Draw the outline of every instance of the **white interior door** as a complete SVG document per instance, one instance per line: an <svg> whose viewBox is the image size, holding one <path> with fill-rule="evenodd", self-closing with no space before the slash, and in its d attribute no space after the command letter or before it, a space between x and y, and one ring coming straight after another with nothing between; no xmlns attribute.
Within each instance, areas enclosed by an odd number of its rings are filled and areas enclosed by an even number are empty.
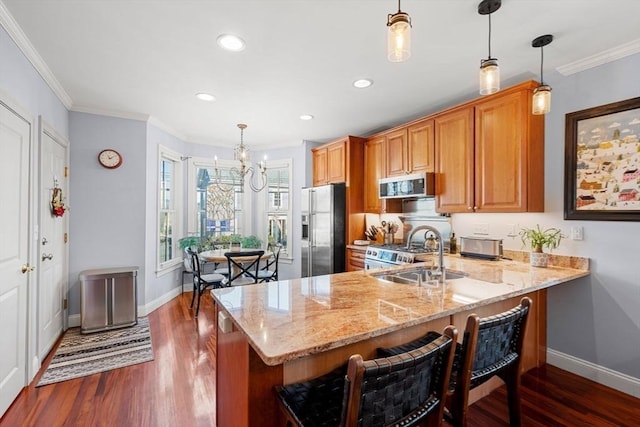
<svg viewBox="0 0 640 427"><path fill-rule="evenodd" d="M2 203L0 214L0 342L2 348L0 352L0 417L27 383L26 357L27 311L27 285L29 281L28 248L29 239L28 232L30 189L29 177L31 124L0 102L0 199Z"/></svg>
<svg viewBox="0 0 640 427"><path fill-rule="evenodd" d="M68 142L45 125L41 125L40 138L40 204L41 208L39 221L40 227L38 250L38 356L42 361L51 349L64 329L65 315L64 301L67 289L67 248L65 235L67 228L68 211L61 216L53 216L50 209L54 186L62 190L63 202L67 208L67 158Z"/></svg>

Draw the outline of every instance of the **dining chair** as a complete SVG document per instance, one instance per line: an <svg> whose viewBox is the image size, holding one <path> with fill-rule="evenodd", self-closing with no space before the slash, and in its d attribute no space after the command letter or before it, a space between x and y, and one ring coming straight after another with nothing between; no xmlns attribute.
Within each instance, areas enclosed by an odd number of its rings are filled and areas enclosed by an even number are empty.
<svg viewBox="0 0 640 427"><path fill-rule="evenodd" d="M519 305L505 312L484 318L474 314L468 316L462 343L456 346L454 365L447 394L445 418L454 426L467 426L469 391L497 375L506 383L510 423L512 427L521 425L520 385L522 353L525 332L532 301L529 297L523 297ZM378 349L378 356L388 356L406 351L411 348L420 346L431 339L440 335L432 331L421 338L410 343L395 347Z"/></svg>
<svg viewBox="0 0 640 427"><path fill-rule="evenodd" d="M265 264L258 272L258 277L261 282L278 281L278 270L279 254L283 244L277 243L275 244L269 244L268 249L272 254L267 260Z"/></svg>
<svg viewBox="0 0 640 427"><path fill-rule="evenodd" d="M428 344L405 353L365 361L359 353L349 357L348 363L325 375L305 382L276 387L275 391L277 395L280 409L287 421L287 426L366 426L370 427L385 426L412 426L417 425L440 426L443 418L444 399L452 367L457 331L453 326L448 326L440 337Z"/></svg>
<svg viewBox="0 0 640 427"><path fill-rule="evenodd" d="M195 315L196 318L199 314L200 302L201 298L207 288L212 287L217 288L222 287L225 277L222 275L214 273L210 274L201 274L201 266L200 259L197 252L188 248L188 251L191 256L191 267L193 271L194 280L193 283L193 293L190 307L193 308L194 301L197 293L198 300Z"/></svg>
<svg viewBox="0 0 640 427"><path fill-rule="evenodd" d="M192 257L190 253L189 252L189 248L185 248L184 251L183 266L181 282L181 293L184 293L184 285L185 275L190 275L192 276L192 280L196 280L193 277L192 261Z"/></svg>
<svg viewBox="0 0 640 427"><path fill-rule="evenodd" d="M263 250L257 250L253 251L226 252L224 254L227 259L228 274L227 279L227 286L234 286L233 282L242 280L244 282L235 284L239 284L258 283L259 278L258 274L260 261L265 251Z"/></svg>

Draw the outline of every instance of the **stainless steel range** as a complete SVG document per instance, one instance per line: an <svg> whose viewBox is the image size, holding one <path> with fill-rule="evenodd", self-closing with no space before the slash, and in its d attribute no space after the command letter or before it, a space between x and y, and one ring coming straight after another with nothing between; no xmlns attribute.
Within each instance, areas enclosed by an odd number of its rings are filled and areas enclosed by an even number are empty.
<svg viewBox="0 0 640 427"><path fill-rule="evenodd" d="M424 260L424 255L438 253L438 247L432 247L430 238L435 234L429 231L415 233L411 231L418 231L422 226L427 225L437 229L443 240L448 243L451 230L448 217L442 216L435 212L435 198L423 198L419 199L403 199L403 213L400 217L403 223L405 242L399 245L372 245L367 249L365 257L365 269L373 269L417 262ZM410 247L406 247L406 240L409 235L413 235ZM443 250L448 250L448 246L444 246Z"/></svg>
<svg viewBox="0 0 640 427"><path fill-rule="evenodd" d="M403 245L372 245L367 248L365 259L365 269L374 269L378 268L391 267L395 265L407 264L416 262L416 257L432 252L422 247L412 247L408 249Z"/></svg>

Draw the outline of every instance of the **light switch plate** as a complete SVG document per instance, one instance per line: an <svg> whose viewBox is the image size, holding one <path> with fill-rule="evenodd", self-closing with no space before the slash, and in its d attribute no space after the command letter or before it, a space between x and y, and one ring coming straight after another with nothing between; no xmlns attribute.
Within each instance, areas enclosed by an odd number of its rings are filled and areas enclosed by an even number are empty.
<svg viewBox="0 0 640 427"><path fill-rule="evenodd" d="M574 240L583 240L583 227L581 226L572 226L571 229L571 239Z"/></svg>

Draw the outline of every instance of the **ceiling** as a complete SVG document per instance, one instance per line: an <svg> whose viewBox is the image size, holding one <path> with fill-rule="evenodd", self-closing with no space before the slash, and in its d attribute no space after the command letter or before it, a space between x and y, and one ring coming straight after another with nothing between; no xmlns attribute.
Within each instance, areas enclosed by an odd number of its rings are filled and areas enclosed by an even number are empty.
<svg viewBox="0 0 640 427"><path fill-rule="evenodd" d="M390 63L386 58L386 16L398 10L396 0L229 0L1 0L48 69L39 69L49 81L61 85L58 93L71 110L130 117L145 117L186 141L218 145L234 145L240 141L236 123L247 123L244 139L249 146L278 147L297 144L304 140L324 142L349 134L365 136L478 96L478 69L480 60L488 56L488 18L477 13L478 0L403 0L401 9L412 18L412 57L405 63ZM545 81L551 83L560 76L555 69L630 43L635 53L639 40L640 0L502 0L502 7L492 15L492 56L499 58L503 87L540 76L540 50L530 47L533 38L550 32L556 39L544 49ZM246 42L246 49L235 53L222 50L215 41L221 33L239 34ZM354 89L352 81L365 77L375 81L368 89ZM194 96L200 91L214 94L216 102L202 102ZM314 120L300 121L300 114L313 114Z"/></svg>

